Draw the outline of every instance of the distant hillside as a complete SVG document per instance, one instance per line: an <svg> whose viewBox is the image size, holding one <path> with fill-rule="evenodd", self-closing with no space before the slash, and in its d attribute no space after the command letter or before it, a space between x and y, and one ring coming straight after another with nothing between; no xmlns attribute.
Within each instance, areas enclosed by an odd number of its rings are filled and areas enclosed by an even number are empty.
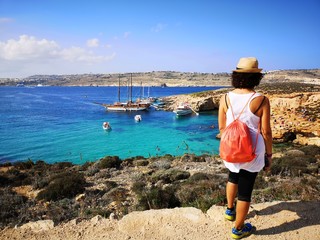
<svg viewBox="0 0 320 240"><path fill-rule="evenodd" d="M133 85L137 86L141 85L146 86L221 86L226 86L230 85L230 73L199 73L195 72L193 73L169 71L154 71L150 72L132 73L132 79ZM26 85L35 85L64 86L118 86L120 77L120 83L122 86L130 83L130 73L117 73L113 74L86 74L64 75L35 75L22 79L0 79L0 85L14 86L19 83ZM266 72L265 75L264 81L269 82L275 81L288 82L299 82L316 84L320 84L320 69L313 69L307 70L279 70Z"/></svg>

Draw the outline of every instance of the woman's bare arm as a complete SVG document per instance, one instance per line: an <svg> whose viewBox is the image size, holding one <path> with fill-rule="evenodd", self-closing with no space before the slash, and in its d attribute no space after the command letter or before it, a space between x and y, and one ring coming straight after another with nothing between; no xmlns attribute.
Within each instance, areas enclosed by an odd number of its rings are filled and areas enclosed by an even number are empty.
<svg viewBox="0 0 320 240"><path fill-rule="evenodd" d="M218 120L220 133L221 135L223 131L226 127L226 113L227 109L225 101L225 95L222 95L220 99L219 108L218 116Z"/></svg>

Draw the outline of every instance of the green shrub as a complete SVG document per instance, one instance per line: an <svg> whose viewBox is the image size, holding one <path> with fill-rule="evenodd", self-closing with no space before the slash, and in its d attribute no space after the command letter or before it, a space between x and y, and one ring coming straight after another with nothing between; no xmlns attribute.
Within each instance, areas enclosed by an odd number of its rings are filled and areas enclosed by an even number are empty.
<svg viewBox="0 0 320 240"><path fill-rule="evenodd" d="M171 169L167 170L160 170L151 175L151 181L154 183L160 181L160 180L164 182L165 183L171 183L175 181L186 179L190 177L190 173L189 172L175 169Z"/></svg>
<svg viewBox="0 0 320 240"><path fill-rule="evenodd" d="M34 166L34 164L32 160L28 159L27 161L23 161L14 163L14 165L17 169L21 170L25 170L30 169Z"/></svg>
<svg viewBox="0 0 320 240"><path fill-rule="evenodd" d="M53 164L51 168L52 168L53 172L54 171L62 170L68 168L70 168L74 165L70 162L59 162L54 164Z"/></svg>
<svg viewBox="0 0 320 240"><path fill-rule="evenodd" d="M111 189L110 190L110 191L105 194L104 193L103 199L108 201L111 202L115 201L119 203L125 201L127 199L128 195L128 190L122 187L116 187Z"/></svg>
<svg viewBox="0 0 320 240"><path fill-rule="evenodd" d="M105 157L99 160L98 165L100 170L101 169L110 168L114 168L119 169L120 166L122 162L118 156L109 156Z"/></svg>
<svg viewBox="0 0 320 240"><path fill-rule="evenodd" d="M308 146L303 146L300 148L298 149L302 151L307 155L313 156L320 155L320 147L315 145L306 145Z"/></svg>
<svg viewBox="0 0 320 240"><path fill-rule="evenodd" d="M32 184L33 188L37 189L41 189L45 187L49 184L50 180L48 176L42 176L38 174L35 174L33 179L33 183Z"/></svg>
<svg viewBox="0 0 320 240"><path fill-rule="evenodd" d="M206 158L210 157L208 156L210 155L203 155L199 156L195 156L194 160L192 161L197 162L206 162Z"/></svg>
<svg viewBox="0 0 320 240"><path fill-rule="evenodd" d="M36 162L33 168L34 171L40 174L44 174L45 173L50 169L52 165L48 164L41 160L40 160Z"/></svg>
<svg viewBox="0 0 320 240"><path fill-rule="evenodd" d="M292 156L284 156L282 157L273 159L271 171L272 175L293 176L299 176L303 173L307 173L308 171L308 161L305 156L301 157L300 156L296 157Z"/></svg>
<svg viewBox="0 0 320 240"><path fill-rule="evenodd" d="M133 167L134 165L133 166L134 158L127 158L129 159L124 159L121 164L122 167Z"/></svg>
<svg viewBox="0 0 320 240"><path fill-rule="evenodd" d="M259 189L254 189L252 198L254 202L277 201L276 200L282 201L295 200L303 200L308 201L316 199L319 199L320 196L319 191L320 187L319 186L319 181L314 177L306 178L302 178L298 177L296 178L290 178L290 181L281 182L283 181L271 183L268 187Z"/></svg>
<svg viewBox="0 0 320 240"><path fill-rule="evenodd" d="M158 170L163 169L167 169L171 168L171 160L165 159L159 159L161 160L154 161L150 164L150 168L153 169Z"/></svg>
<svg viewBox="0 0 320 240"><path fill-rule="evenodd" d="M137 210L145 210L154 209L171 208L180 207L181 205L178 199L176 198L175 193L175 189L173 186L163 189L157 186L153 186L149 189L143 189L138 196L138 203L136 206Z"/></svg>
<svg viewBox="0 0 320 240"><path fill-rule="evenodd" d="M146 185L146 182L144 181L137 181L135 182L134 182L131 188L132 191L138 195L142 195L142 193L145 189Z"/></svg>
<svg viewBox="0 0 320 240"><path fill-rule="evenodd" d="M4 184L5 182L6 186L10 186L9 185L14 187L23 185L27 185L31 184L31 179L28 173L23 171L19 171L16 167L10 169L6 172L0 174L3 176ZM2 182L1 184L3 184Z"/></svg>
<svg viewBox="0 0 320 240"><path fill-rule="evenodd" d="M119 185L117 183L113 181L108 181L108 180L104 182L105 187L106 187L105 191L107 192L114 188L115 188Z"/></svg>
<svg viewBox="0 0 320 240"><path fill-rule="evenodd" d="M77 217L79 213L78 208L74 203L74 200L73 200L65 198L58 201L49 203L43 211L45 211L46 218L51 219L56 224L60 223L64 221L68 221ZM37 214L41 214L41 210L40 212Z"/></svg>
<svg viewBox="0 0 320 240"><path fill-rule="evenodd" d="M177 197L183 206L185 207L189 206L198 208L205 212L209 208L214 204L221 204L225 202L225 180L217 176L206 175L204 174L198 174L194 177L190 177L187 181L182 183L176 193ZM209 176L211 178L206 179Z"/></svg>
<svg viewBox="0 0 320 240"><path fill-rule="evenodd" d="M84 191L85 181L83 174L76 172L63 172L65 173L58 174L51 178L49 185L43 190L38 194L37 199L39 200L54 201L65 198L71 198Z"/></svg>
<svg viewBox="0 0 320 240"><path fill-rule="evenodd" d="M319 193L320 191L320 178L310 177L312 178L305 178L301 179L301 184L306 185L304 186L310 187L314 189Z"/></svg>
<svg viewBox="0 0 320 240"><path fill-rule="evenodd" d="M214 177L210 174L205 173L201 172L198 172L194 174L189 178L189 181L196 181L205 180L209 180L213 178Z"/></svg>
<svg viewBox="0 0 320 240"><path fill-rule="evenodd" d="M7 174L0 172L0 187L4 187L7 186L12 183L12 180L8 178Z"/></svg>
<svg viewBox="0 0 320 240"><path fill-rule="evenodd" d="M11 167L12 165L12 163L10 162L3 162L5 163L0 163L0 167Z"/></svg>
<svg viewBox="0 0 320 240"><path fill-rule="evenodd" d="M268 187L268 182L265 181L265 178L261 172L256 178L254 186L254 189L262 189Z"/></svg>
<svg viewBox="0 0 320 240"><path fill-rule="evenodd" d="M89 169L88 168L94 164L93 162L85 162L85 163L81 165L80 169L81 171L85 171Z"/></svg>
<svg viewBox="0 0 320 240"><path fill-rule="evenodd" d="M149 162L148 160L137 160L135 161L134 162L134 166L146 166L150 163Z"/></svg>
<svg viewBox="0 0 320 240"><path fill-rule="evenodd" d="M16 222L20 220L16 217L18 217L21 210L21 208L27 200L27 198L16 193L11 190L12 189L5 188L4 190L0 189L0 228L1 228L9 224L18 223Z"/></svg>

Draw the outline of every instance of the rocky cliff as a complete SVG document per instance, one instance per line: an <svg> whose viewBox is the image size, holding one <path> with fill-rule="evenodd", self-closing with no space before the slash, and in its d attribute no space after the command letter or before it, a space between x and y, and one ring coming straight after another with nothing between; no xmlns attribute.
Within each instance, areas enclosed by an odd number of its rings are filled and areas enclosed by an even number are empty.
<svg viewBox="0 0 320 240"><path fill-rule="evenodd" d="M320 85L287 82L276 82L263 84L255 90L264 94L269 98L271 106L271 123L274 140L278 142L289 141L295 140L296 143L313 145L314 144L320 146ZM193 94L171 96L164 99L167 104L166 110L170 111L174 110L177 105L181 102L188 102L196 112L209 111L218 109L221 96L232 89L229 88Z"/></svg>

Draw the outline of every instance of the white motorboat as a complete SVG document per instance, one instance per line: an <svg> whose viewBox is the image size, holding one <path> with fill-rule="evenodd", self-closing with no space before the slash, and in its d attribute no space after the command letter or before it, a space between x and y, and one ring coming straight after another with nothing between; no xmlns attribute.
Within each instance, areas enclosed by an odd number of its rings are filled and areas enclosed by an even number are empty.
<svg viewBox="0 0 320 240"><path fill-rule="evenodd" d="M135 115L134 119L136 122L140 122L142 119L141 115Z"/></svg>
<svg viewBox="0 0 320 240"><path fill-rule="evenodd" d="M180 103L178 106L173 112L176 113L177 116L185 116L191 114L192 114L193 111L188 103Z"/></svg>

